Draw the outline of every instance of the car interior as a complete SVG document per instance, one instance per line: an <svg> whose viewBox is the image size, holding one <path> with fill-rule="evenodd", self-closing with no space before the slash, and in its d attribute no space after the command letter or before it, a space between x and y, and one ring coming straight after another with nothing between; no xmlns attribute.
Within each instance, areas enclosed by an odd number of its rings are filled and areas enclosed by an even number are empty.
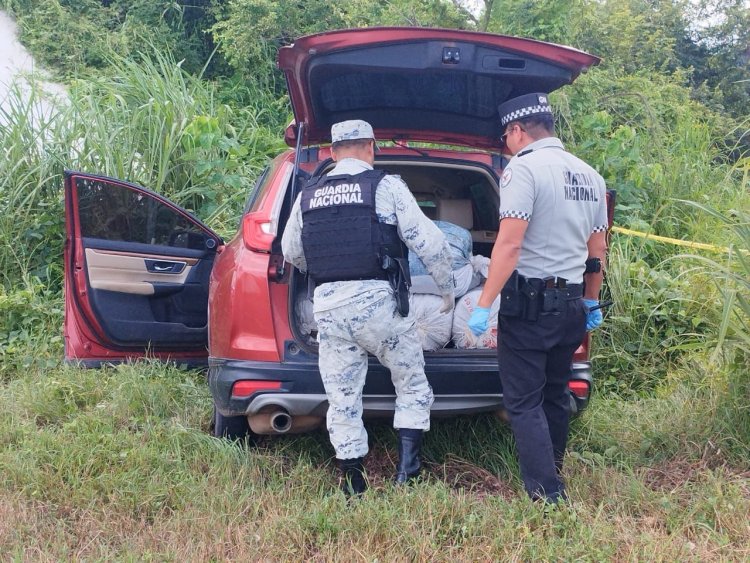
<svg viewBox="0 0 750 563"><path fill-rule="evenodd" d="M499 225L498 211L499 199L496 177L492 171L478 164L434 161L406 161L402 159L384 160L375 162L375 169L385 169L390 173L399 175L406 182L425 215L432 220L448 222L468 230L471 235L473 255L490 256ZM315 347L316 328L312 318L312 303L308 297L306 277L294 270L290 286L293 297L295 322L291 325L304 343ZM317 174L325 173L334 163L328 162Z"/></svg>

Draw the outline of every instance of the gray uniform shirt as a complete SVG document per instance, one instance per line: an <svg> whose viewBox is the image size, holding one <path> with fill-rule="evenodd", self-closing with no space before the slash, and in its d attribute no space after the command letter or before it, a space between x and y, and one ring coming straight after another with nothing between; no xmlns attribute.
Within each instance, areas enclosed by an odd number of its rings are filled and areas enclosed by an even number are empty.
<svg viewBox="0 0 750 563"><path fill-rule="evenodd" d="M582 283L588 252L587 243L592 233L607 231L606 185L603 179L592 167L566 151L558 137L549 137L533 142L512 158L503 173L500 185L500 219L508 217L529 221L517 266L519 273L527 277L542 278L549 276L564 277L571 283Z"/></svg>
<svg viewBox="0 0 750 563"><path fill-rule="evenodd" d="M397 226L398 234L411 252L415 252L422 261L444 295L452 295L454 286L449 249L444 236L437 226L423 214L406 184L397 175L386 175L378 185L375 198L376 212L380 222ZM326 283L316 287L314 297L314 312L326 311L354 301L365 291L381 291L387 294L393 291L386 280L357 280ZM302 216L299 195L293 206L290 217L282 237L282 249L285 259L303 272L307 270L302 243ZM327 175L349 174L354 175L373 168L365 162L351 157L339 161Z"/></svg>

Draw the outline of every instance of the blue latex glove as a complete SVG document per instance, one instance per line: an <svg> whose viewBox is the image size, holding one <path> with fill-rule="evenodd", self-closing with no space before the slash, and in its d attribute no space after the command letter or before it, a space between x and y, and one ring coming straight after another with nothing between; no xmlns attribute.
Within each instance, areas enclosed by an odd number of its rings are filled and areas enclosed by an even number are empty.
<svg viewBox="0 0 750 563"><path fill-rule="evenodd" d="M490 308L479 307L475 307L469 320L468 325L470 329L475 336L479 336L488 330L488 321L490 312Z"/></svg>
<svg viewBox="0 0 750 563"><path fill-rule="evenodd" d="M588 311L587 315L586 326L586 331L591 331L597 328L602 324L603 320L602 309L598 309L594 311ZM595 306L599 305L599 301L592 299L582 299L587 309Z"/></svg>

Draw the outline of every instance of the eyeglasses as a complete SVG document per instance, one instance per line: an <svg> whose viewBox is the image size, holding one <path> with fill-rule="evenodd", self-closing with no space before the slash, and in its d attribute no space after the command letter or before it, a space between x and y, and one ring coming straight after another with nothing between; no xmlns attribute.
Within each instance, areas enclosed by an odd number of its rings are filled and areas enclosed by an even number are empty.
<svg viewBox="0 0 750 563"><path fill-rule="evenodd" d="M520 131L525 131L518 123L514 123L508 127L504 133L500 136L501 146L505 146L506 144L508 135L509 135L517 126Z"/></svg>

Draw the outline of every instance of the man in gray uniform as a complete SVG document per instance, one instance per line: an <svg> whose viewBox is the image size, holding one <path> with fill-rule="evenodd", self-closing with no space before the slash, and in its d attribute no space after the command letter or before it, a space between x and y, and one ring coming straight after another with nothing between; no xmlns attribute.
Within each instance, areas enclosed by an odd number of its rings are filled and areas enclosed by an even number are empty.
<svg viewBox="0 0 750 563"><path fill-rule="evenodd" d="M318 328L319 368L328 399L327 426L344 479L343 489L348 496L366 491L362 460L368 451L367 435L362 420L362 394L367 372L368 353L373 354L390 371L396 394L394 427L398 429L399 455L396 483L405 483L418 475L421 468L419 456L424 431L429 429L433 393L425 375L423 355L413 313L408 312L408 288L401 283L401 300L388 276L408 275L407 248L418 255L442 292L445 313L455 306L450 254L443 234L421 211L414 197L400 177L373 170L375 143L372 127L365 121L351 120L334 124L331 130L333 159L337 164L326 176L311 180L296 200L282 238L282 250L286 260L311 276L316 285L313 309Z"/></svg>
<svg viewBox="0 0 750 563"><path fill-rule="evenodd" d="M513 156L505 169L500 182L500 229L492 253L489 274L476 308L468 324L472 331L481 334L486 328L490 307L502 289L498 328L498 360L505 405L509 414L518 452L522 479L526 490L532 498L554 503L567 498L560 475L568 434L569 404L568 383L572 358L586 331L602 323L601 310L589 311L598 301L606 249L607 212L605 181L592 167L564 150L562 143L554 135L554 119L546 94L538 93L513 98L499 106L501 125L505 128L502 137Z"/></svg>

